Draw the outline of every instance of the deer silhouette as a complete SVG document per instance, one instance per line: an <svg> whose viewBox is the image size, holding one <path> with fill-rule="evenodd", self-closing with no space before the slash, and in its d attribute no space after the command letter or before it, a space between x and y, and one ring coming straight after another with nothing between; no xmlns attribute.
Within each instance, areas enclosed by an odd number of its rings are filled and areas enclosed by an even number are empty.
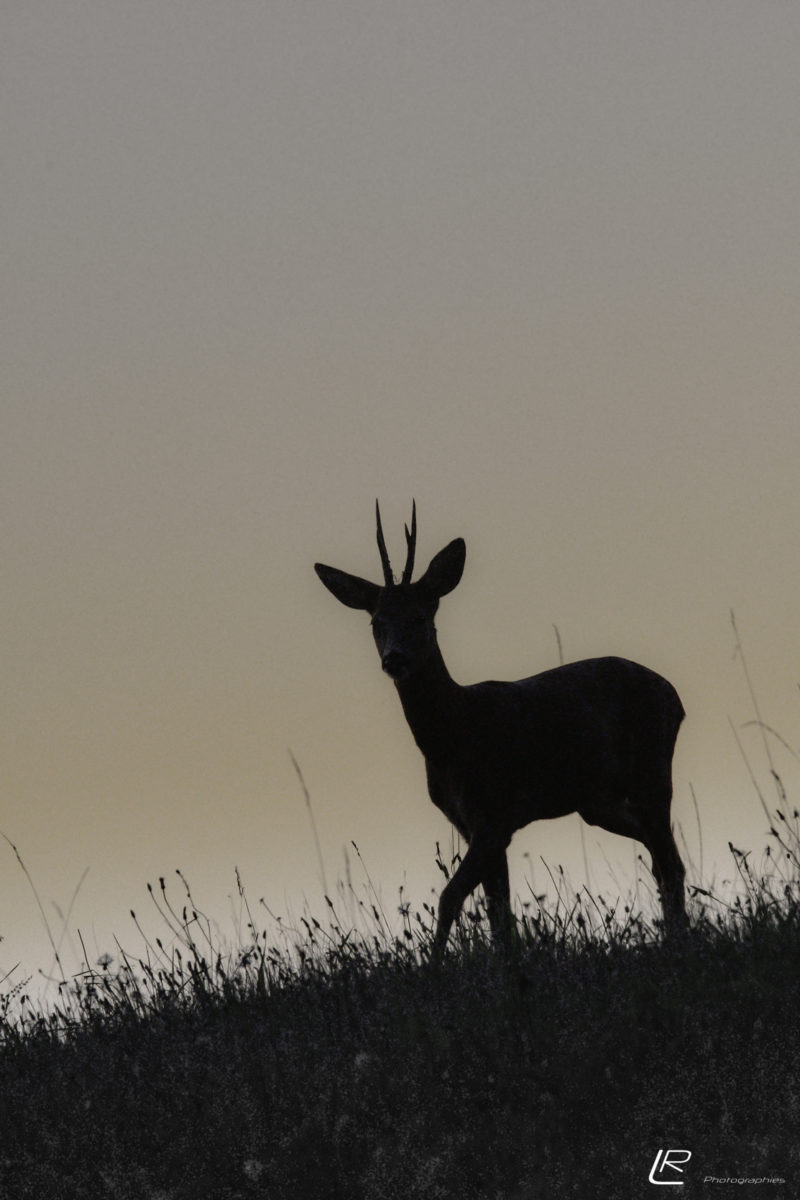
<svg viewBox="0 0 800 1200"><path fill-rule="evenodd" d="M602 657L570 663L515 682L486 681L463 687L451 678L438 645L434 619L441 598L453 590L462 578L466 551L464 539L456 538L435 556L421 578L412 583L417 533L415 503L410 531L406 525L407 558L399 583L394 580L376 501L377 540L385 581L380 585L318 562L314 569L326 588L344 605L368 612L383 669L393 679L411 732L425 759L429 796L469 844L466 853L441 893L433 951L441 954L466 897L481 883L494 939L504 940L513 926L506 850L515 831L538 819L559 817L576 811L588 823L641 842L650 853L668 935L685 926L684 867L671 830L672 756L684 709L674 686L652 670L620 657Z"/></svg>

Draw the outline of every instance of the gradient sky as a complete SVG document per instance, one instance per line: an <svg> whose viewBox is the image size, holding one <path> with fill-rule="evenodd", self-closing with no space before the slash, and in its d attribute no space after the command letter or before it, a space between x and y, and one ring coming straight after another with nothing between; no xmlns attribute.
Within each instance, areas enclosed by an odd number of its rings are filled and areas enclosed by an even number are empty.
<svg viewBox="0 0 800 1200"><path fill-rule="evenodd" d="M373 508L379 494L390 548L402 560L402 525L417 497L420 567L453 536L468 542L464 582L439 610L440 643L456 679L517 678L557 664L556 624L568 659L615 652L644 662L675 682L688 713L676 754L674 815L700 868L693 786L702 820L704 883L730 875L726 840L761 850L767 824L731 730L754 717L728 613L734 608L764 719L798 750L800 347L800 6L768 1L381 2L47 0L5 7L2 19L2 263L3 779L0 827L19 848L55 926L87 866L71 919L92 954L140 946L127 910L147 911L146 883L180 868L227 935L237 864L251 900L296 913L321 890L315 844L288 747L300 762L313 803L329 885L343 874L343 848L354 838L388 910L404 880L419 905L438 884L433 842L450 843L449 826L426 799L423 765L371 642L367 618L339 607L312 573L316 559L378 579ZM0 970L48 965L36 904L10 849L0 842ZM539 854L584 880L577 818L537 825L516 836L511 855L515 887L546 882ZM586 830L591 884L611 892L632 882L634 844ZM769 774L757 729L739 731L769 800ZM798 763L774 738L775 763L792 791Z"/></svg>

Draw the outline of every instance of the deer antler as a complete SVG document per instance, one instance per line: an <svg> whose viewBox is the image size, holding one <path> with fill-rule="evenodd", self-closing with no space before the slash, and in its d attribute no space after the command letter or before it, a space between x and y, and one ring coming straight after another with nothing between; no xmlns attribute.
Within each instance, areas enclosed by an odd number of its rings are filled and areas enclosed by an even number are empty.
<svg viewBox="0 0 800 1200"><path fill-rule="evenodd" d="M379 504L376 498L377 541L381 559L383 570L385 586L390 587L394 586L394 581L389 558L383 533L379 508Z"/></svg>
<svg viewBox="0 0 800 1200"><path fill-rule="evenodd" d="M415 548L417 532L416 521L416 511L415 500L412 500L412 519L410 533L407 524L405 527L405 532L407 544L407 558L401 581L402 584L410 584L414 566Z"/></svg>

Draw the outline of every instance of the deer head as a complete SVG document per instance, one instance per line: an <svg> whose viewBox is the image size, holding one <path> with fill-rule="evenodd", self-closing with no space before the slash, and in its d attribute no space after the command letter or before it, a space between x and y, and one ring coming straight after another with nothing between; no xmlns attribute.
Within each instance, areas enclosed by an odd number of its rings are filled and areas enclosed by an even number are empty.
<svg viewBox="0 0 800 1200"><path fill-rule="evenodd" d="M371 615L373 634L383 669L394 681L411 676L425 661L436 646L434 619L440 598L454 589L460 580L465 562L465 544L462 538L455 539L436 555L421 578L412 583L417 533L415 503L413 503L411 529L405 526L407 549L406 562L399 582L395 582L383 533L378 502L376 501L377 542L385 581L380 585L320 563L315 564L316 573L331 593L346 606L367 611Z"/></svg>

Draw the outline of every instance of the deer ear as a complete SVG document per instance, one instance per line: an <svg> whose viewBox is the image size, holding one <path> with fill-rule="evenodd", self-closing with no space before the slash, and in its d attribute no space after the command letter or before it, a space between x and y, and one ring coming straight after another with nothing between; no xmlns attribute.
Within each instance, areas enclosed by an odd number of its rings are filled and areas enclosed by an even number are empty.
<svg viewBox="0 0 800 1200"><path fill-rule="evenodd" d="M315 569L318 576L327 589L343 604L352 608L374 612L377 605L379 594L381 590L379 586L361 578L317 562Z"/></svg>
<svg viewBox="0 0 800 1200"><path fill-rule="evenodd" d="M427 570L416 586L427 592L429 596L439 598L451 592L459 583L464 568L466 549L464 540L457 537L433 558Z"/></svg>

